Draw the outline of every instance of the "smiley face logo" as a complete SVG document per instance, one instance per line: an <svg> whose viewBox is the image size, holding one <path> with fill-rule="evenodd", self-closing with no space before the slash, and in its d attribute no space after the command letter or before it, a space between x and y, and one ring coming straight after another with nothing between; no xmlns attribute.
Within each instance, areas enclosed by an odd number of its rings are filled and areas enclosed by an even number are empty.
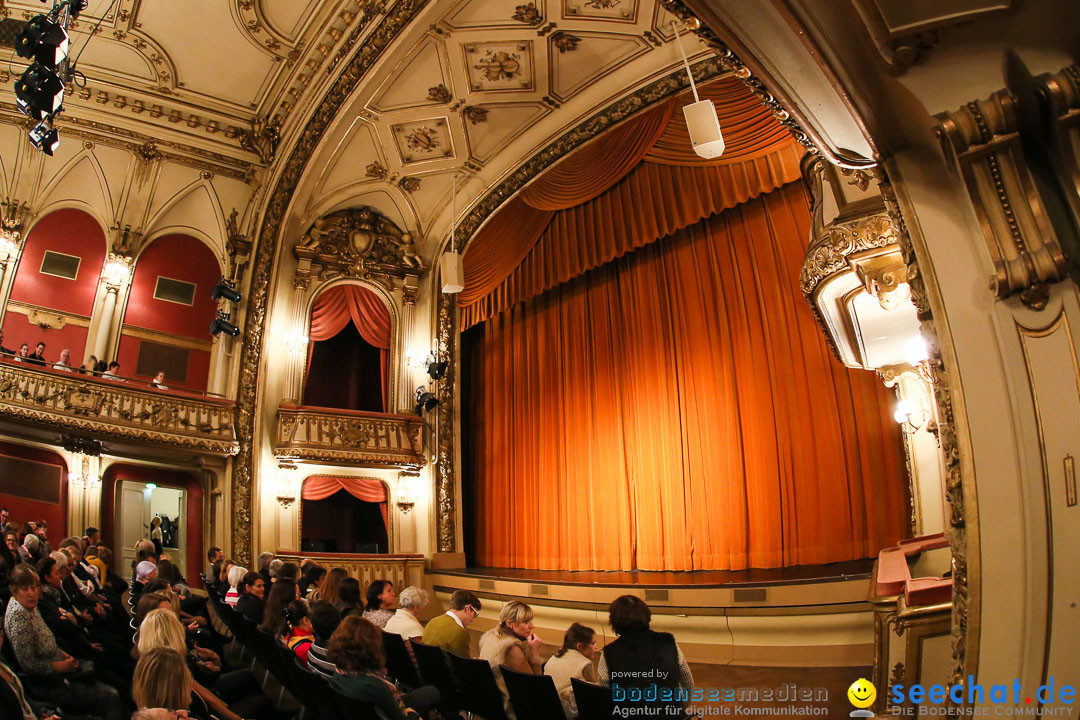
<svg viewBox="0 0 1080 720"><path fill-rule="evenodd" d="M847 696L852 705L857 708L864 709L873 704L876 698L876 688L872 683L864 678L858 678L848 689Z"/></svg>

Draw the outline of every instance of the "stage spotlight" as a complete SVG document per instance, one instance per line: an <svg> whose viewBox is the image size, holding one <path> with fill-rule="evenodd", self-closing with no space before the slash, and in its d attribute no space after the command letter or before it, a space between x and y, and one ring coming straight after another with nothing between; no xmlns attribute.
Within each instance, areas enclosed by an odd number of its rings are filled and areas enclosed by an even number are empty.
<svg viewBox="0 0 1080 720"><path fill-rule="evenodd" d="M219 312L217 316L211 323L209 327L210 333L215 336L223 332L228 335L234 337L238 336L240 332L239 328L228 320L230 316L229 313Z"/></svg>
<svg viewBox="0 0 1080 720"><path fill-rule="evenodd" d="M14 43L16 52L20 57L31 59L50 69L55 69L68 57L69 37L64 28L44 15L38 15L30 20L16 36Z"/></svg>
<svg viewBox="0 0 1080 720"><path fill-rule="evenodd" d="M69 11L72 19L77 19L79 15L88 5L88 0L70 0L69 5Z"/></svg>
<svg viewBox="0 0 1080 720"><path fill-rule="evenodd" d="M39 63L35 62L25 71L16 84L17 105L20 111L32 115L37 121L60 112L63 102L64 84L57 74Z"/></svg>
<svg viewBox="0 0 1080 720"><path fill-rule="evenodd" d="M433 357L429 357L427 364L427 373L433 381L438 381L444 376L448 366L448 362L446 361L439 362Z"/></svg>
<svg viewBox="0 0 1080 720"><path fill-rule="evenodd" d="M211 296L213 300L218 301L223 298L229 302L236 304L240 302L242 297L240 293L234 289L231 283L223 279L220 283L211 290Z"/></svg>
<svg viewBox="0 0 1080 720"><path fill-rule="evenodd" d="M41 120L29 133L29 138L34 147L40 150L49 156L52 156L59 145L59 137L57 131L49 124L48 120Z"/></svg>
<svg viewBox="0 0 1080 720"><path fill-rule="evenodd" d="M415 396L416 404L415 409L417 414L420 415L433 409L439 405L439 401L433 392L427 391L422 385L416 389Z"/></svg>

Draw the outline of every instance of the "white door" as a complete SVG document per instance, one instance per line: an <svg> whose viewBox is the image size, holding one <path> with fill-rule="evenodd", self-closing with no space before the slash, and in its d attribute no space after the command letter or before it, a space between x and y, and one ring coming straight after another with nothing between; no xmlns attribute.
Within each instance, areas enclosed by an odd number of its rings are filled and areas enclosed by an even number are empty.
<svg viewBox="0 0 1080 720"><path fill-rule="evenodd" d="M120 486L116 506L116 523L121 531L117 535L119 547L114 550L114 556L121 558L118 567L120 576L127 580L130 574L129 570L135 557L135 545L140 540L149 536L150 500L144 483L139 482L123 481Z"/></svg>

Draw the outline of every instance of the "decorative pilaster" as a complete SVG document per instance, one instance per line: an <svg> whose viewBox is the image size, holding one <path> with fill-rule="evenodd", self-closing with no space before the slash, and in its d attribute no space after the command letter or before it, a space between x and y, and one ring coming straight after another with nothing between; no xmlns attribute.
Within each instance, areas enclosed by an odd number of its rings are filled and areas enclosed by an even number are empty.
<svg viewBox="0 0 1080 720"><path fill-rule="evenodd" d="M122 303L121 294L125 303L131 274L131 258L111 252L107 258L101 274L101 281L105 288L105 292L96 326L97 331L93 341L94 355L100 360L107 360L112 357L115 349L115 335L120 334L114 331L116 306Z"/></svg>
<svg viewBox="0 0 1080 720"><path fill-rule="evenodd" d="M18 263L24 244L22 235L23 229L30 217L30 212L26 205L18 200L5 200L2 204L2 227L0 227L0 325L3 324L8 299Z"/></svg>
<svg viewBox="0 0 1080 720"><path fill-rule="evenodd" d="M456 495L457 491L455 465L455 398L457 366L456 295L440 293L438 305L437 333L438 357L449 363L446 373L438 386L439 405L437 409L435 484L437 550L441 553L456 553Z"/></svg>

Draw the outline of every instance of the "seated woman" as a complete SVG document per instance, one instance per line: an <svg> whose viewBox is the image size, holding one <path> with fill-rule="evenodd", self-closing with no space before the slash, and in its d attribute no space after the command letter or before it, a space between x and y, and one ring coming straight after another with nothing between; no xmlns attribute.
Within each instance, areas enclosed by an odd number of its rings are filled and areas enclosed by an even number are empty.
<svg viewBox="0 0 1080 720"><path fill-rule="evenodd" d="M314 640L314 632L310 617L307 602L303 600L294 600L285 607L284 614L289 628L285 638L285 643L307 667L308 664L308 655Z"/></svg>
<svg viewBox="0 0 1080 720"><path fill-rule="evenodd" d="M567 718L576 718L578 714L576 703L572 690L571 678L575 678L592 683L598 682L592 662L597 653L597 645L594 630L575 622L567 629L562 647L544 664L544 674L552 678L563 704Z"/></svg>
<svg viewBox="0 0 1080 720"><path fill-rule="evenodd" d="M368 586L366 594L366 603L363 617L382 629L394 614L392 607L396 601L396 597L392 583L385 580L375 580Z"/></svg>
<svg viewBox="0 0 1080 720"><path fill-rule="evenodd" d="M542 641L533 631L534 626L532 622L534 613L529 605L515 600L506 603L500 612L499 625L483 634L479 642L479 658L485 660L490 664L498 686L503 695L506 714L513 720L514 716L501 670L502 665L523 673L538 675L542 673L543 662L539 655Z"/></svg>
<svg viewBox="0 0 1080 720"><path fill-rule="evenodd" d="M190 707L194 683L183 656L172 648L162 646L150 649L142 653L134 673L132 689L132 695L138 709L161 708L171 711L187 711Z"/></svg>
<svg viewBox="0 0 1080 720"><path fill-rule="evenodd" d="M266 696L262 694L252 674L246 670L238 670L222 674L216 678L212 690L193 678L191 687L193 692L192 703L200 716L213 713L223 720L237 720L245 717L266 718L275 716L272 704ZM183 629L172 610L158 609L147 614L140 629L138 649L140 660L144 654L155 648L167 647L182 655L189 670L192 663L200 663L198 652L189 652L185 641ZM198 712L200 707L205 707L206 713Z"/></svg>
<svg viewBox="0 0 1080 720"><path fill-rule="evenodd" d="M101 716L107 720L122 720L125 716L124 706L116 689L94 680L78 679L79 661L59 649L55 639L37 610L41 590L38 576L29 565L19 565L11 572L10 585L12 597L6 608L4 622L5 631L32 696L54 702L66 711L76 712L85 711Z"/></svg>
<svg viewBox="0 0 1080 720"><path fill-rule="evenodd" d="M310 601L321 599L326 600L333 604L337 603L339 599L338 594L338 589L341 582L344 578L348 577L348 573L344 568L336 567L330 570L315 589L310 591L307 598Z"/></svg>
<svg viewBox="0 0 1080 720"><path fill-rule="evenodd" d="M609 605L609 622L618 637L603 648L598 668L599 684L611 685L611 677L619 678L618 685L626 687L645 687L654 683L660 686L675 688L680 686L690 691L693 687L693 678L682 652L671 634L652 631L650 627L651 611L645 602L636 596L623 595ZM653 714L675 717L686 717L683 703L676 701L657 701L650 703L635 703L633 708L649 708Z"/></svg>
<svg viewBox="0 0 1080 720"><path fill-rule="evenodd" d="M357 578L347 577L343 579L338 587L338 600L335 605L344 617L353 613L360 614L364 611L360 603L360 586Z"/></svg>
<svg viewBox="0 0 1080 720"><path fill-rule="evenodd" d="M261 623L263 618L265 582L262 576L257 571L249 571L243 577L238 587L240 595L234 608L243 615L249 622Z"/></svg>
<svg viewBox="0 0 1080 720"><path fill-rule="evenodd" d="M326 569L314 563L310 563L306 568L298 584L302 597L309 599L317 599L318 587L327 574ZM315 598L311 597L314 593Z"/></svg>
<svg viewBox="0 0 1080 720"><path fill-rule="evenodd" d="M226 578L229 585L229 589L226 593L225 598L225 602L231 607L235 608L240 596L240 590L239 585L244 577L247 573L246 569L237 565L230 568Z"/></svg>
<svg viewBox="0 0 1080 720"><path fill-rule="evenodd" d="M442 697L434 686L423 686L403 696L392 683L385 679L385 660L380 629L358 615L352 615L345 618L331 637L328 650L328 658L335 664L337 673L329 682L341 694L368 702L380 710L390 720L413 720L433 709Z"/></svg>
<svg viewBox="0 0 1080 720"><path fill-rule="evenodd" d="M46 703L40 703L30 699L27 695L18 676L3 660L0 655L0 717L9 718L13 720L60 720L59 711L56 706ZM4 635L0 631L0 648L2 648Z"/></svg>
<svg viewBox="0 0 1080 720"><path fill-rule="evenodd" d="M284 613L285 609L290 603L298 598L298 589L294 580L288 579L278 579L274 583L266 600L262 622L259 626L259 630L276 637L283 635L287 629L287 623Z"/></svg>

